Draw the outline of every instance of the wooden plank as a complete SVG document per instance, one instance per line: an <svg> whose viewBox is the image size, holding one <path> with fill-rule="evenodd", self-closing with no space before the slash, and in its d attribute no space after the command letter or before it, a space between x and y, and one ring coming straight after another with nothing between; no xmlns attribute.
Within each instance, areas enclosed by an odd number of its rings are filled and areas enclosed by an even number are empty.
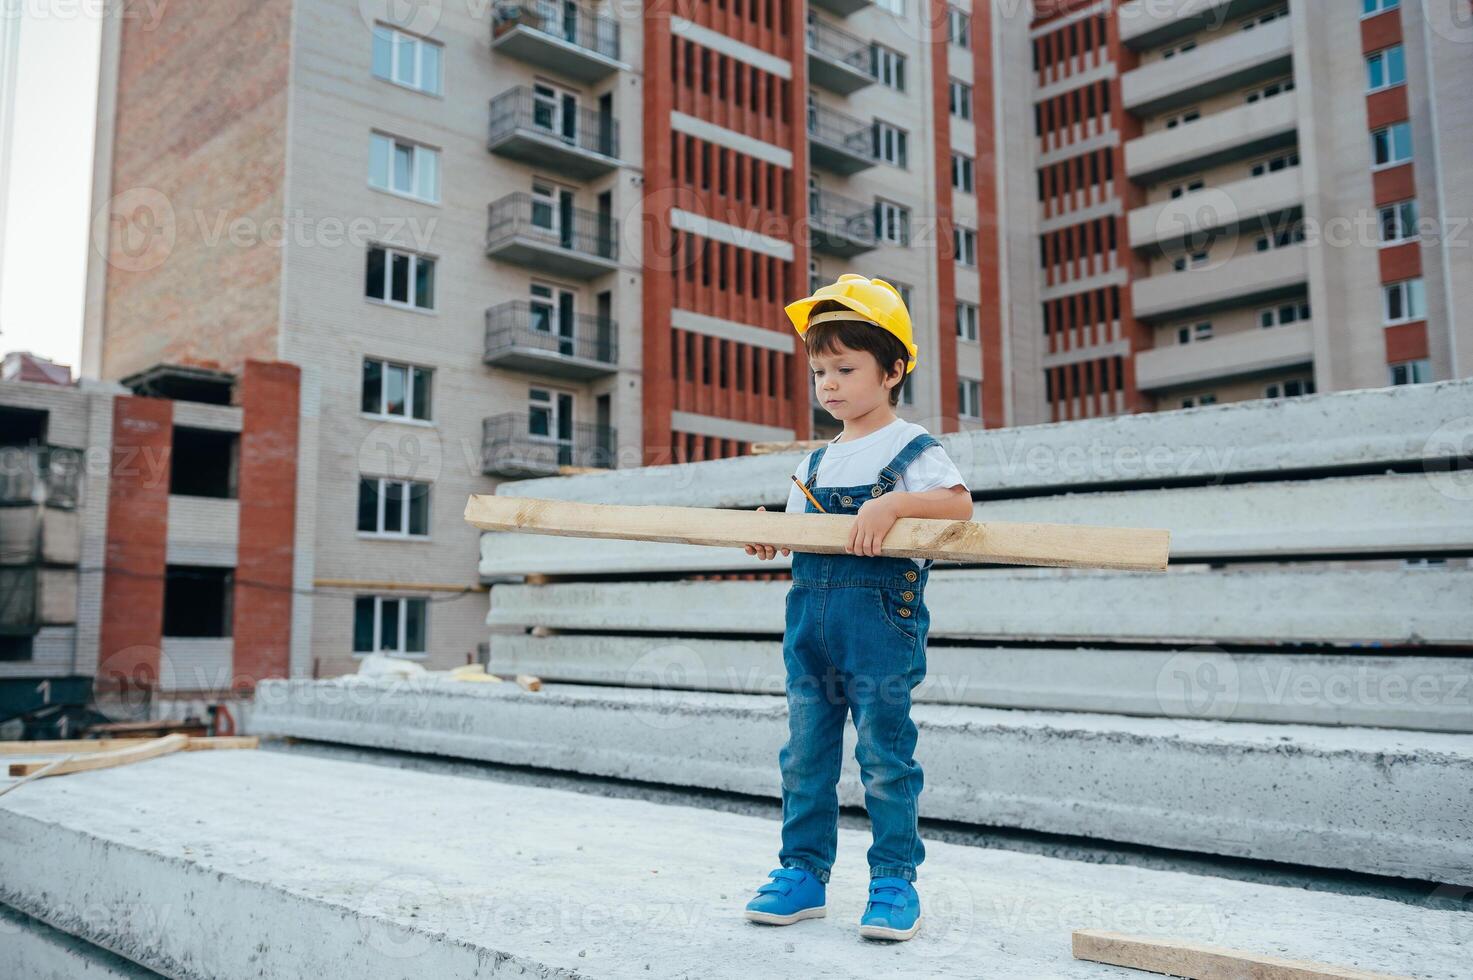
<svg viewBox="0 0 1473 980"><path fill-rule="evenodd" d="M827 439L812 440L772 441L750 443L748 455L763 455L782 452L802 451L806 452L828 443Z"/></svg>
<svg viewBox="0 0 1473 980"><path fill-rule="evenodd" d="M609 538L742 548L753 541L810 553L844 554L854 516L822 514L795 514L702 508L592 504L534 498L470 495L464 511L466 521L484 530L522 532L586 538ZM1087 525L957 521L905 518L897 520L882 543L882 556L943 559L963 562L1132 570L1164 570L1167 564L1170 532L1165 529L1100 527Z"/></svg>
<svg viewBox="0 0 1473 980"><path fill-rule="evenodd" d="M0 755L26 755L76 753L94 753L138 746L154 740L147 737L125 737L119 738L19 741L0 741ZM191 736L185 751L199 751L225 749L253 749L259 746L259 736Z"/></svg>
<svg viewBox="0 0 1473 980"><path fill-rule="evenodd" d="M148 740L142 745L108 751L83 754L57 765L53 762L11 763L8 774L12 777L25 777L52 767L44 774L51 776L115 767L143 761L182 750L187 746L190 736L174 733L161 738Z"/></svg>
<svg viewBox="0 0 1473 980"><path fill-rule="evenodd" d="M1297 960L1173 939L1146 937L1089 929L1072 932L1072 950L1075 958L1197 980L1326 980L1413 980L1405 975L1394 975L1311 961Z"/></svg>

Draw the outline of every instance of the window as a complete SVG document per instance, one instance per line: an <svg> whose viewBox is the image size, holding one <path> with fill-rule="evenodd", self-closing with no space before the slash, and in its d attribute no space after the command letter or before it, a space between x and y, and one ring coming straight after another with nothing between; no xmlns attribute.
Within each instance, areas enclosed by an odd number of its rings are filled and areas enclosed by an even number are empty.
<svg viewBox="0 0 1473 980"><path fill-rule="evenodd" d="M1298 153L1296 151L1259 161L1253 164L1250 169L1251 176L1256 177L1298 166L1300 162Z"/></svg>
<svg viewBox="0 0 1473 980"><path fill-rule="evenodd" d="M1251 104L1267 98L1275 96L1284 92L1293 91L1295 86L1292 77L1275 81L1250 91L1246 96L1246 102Z"/></svg>
<svg viewBox="0 0 1473 980"><path fill-rule="evenodd" d="M952 78L949 82L949 105L951 115L965 121L972 120L972 86L966 83Z"/></svg>
<svg viewBox="0 0 1473 980"><path fill-rule="evenodd" d="M405 305L427 310L433 309L434 259L397 249L374 245L368 248L366 255L366 272L365 295L369 299L395 305Z"/></svg>
<svg viewBox="0 0 1473 980"><path fill-rule="evenodd" d="M957 301L956 306L956 326L957 336L964 340L976 342L978 338L978 322L979 310L977 306L969 302Z"/></svg>
<svg viewBox="0 0 1473 980"><path fill-rule="evenodd" d="M1416 200L1412 199L1383 207L1379 210L1381 237L1381 244L1390 244L1410 240L1417 237L1418 212Z"/></svg>
<svg viewBox="0 0 1473 980"><path fill-rule="evenodd" d="M980 380L961 378L958 382L958 412L961 417L977 419L981 417L980 412Z"/></svg>
<svg viewBox="0 0 1473 980"><path fill-rule="evenodd" d="M875 204L875 225L878 239L885 243L904 246L909 244L909 209L885 200L877 200Z"/></svg>
<svg viewBox="0 0 1473 980"><path fill-rule="evenodd" d="M1425 292L1423 279L1417 278L1383 286L1384 304L1384 324L1388 325L1422 319L1425 317Z"/></svg>
<svg viewBox="0 0 1473 980"><path fill-rule="evenodd" d="M896 91L905 92L905 57L900 53L876 43L872 43L870 49L871 73L880 83Z"/></svg>
<svg viewBox="0 0 1473 980"><path fill-rule="evenodd" d="M1204 321L1191 324L1185 324L1177 327L1177 340L1179 344L1204 341L1212 338L1212 322Z"/></svg>
<svg viewBox="0 0 1473 980"><path fill-rule="evenodd" d="M887 123L876 120L872 129L874 154L879 160L901 168L907 167L907 132Z"/></svg>
<svg viewBox="0 0 1473 980"><path fill-rule="evenodd" d="M1170 191L1170 198L1177 199L1185 194L1201 190L1205 187L1205 183L1203 179L1199 178L1195 178L1184 183L1173 186Z"/></svg>
<svg viewBox="0 0 1473 980"><path fill-rule="evenodd" d="M1425 383L1431 380L1430 371L1430 361L1426 358L1396 363L1388 365L1391 385L1400 385Z"/></svg>
<svg viewBox="0 0 1473 980"><path fill-rule="evenodd" d="M876 0L876 6L897 16L904 16L905 11L904 0Z"/></svg>
<svg viewBox="0 0 1473 980"><path fill-rule="evenodd" d="M1195 396L1189 396L1182 399L1180 408L1189 408L1216 404L1217 400L1214 393L1205 393Z"/></svg>
<svg viewBox="0 0 1473 980"><path fill-rule="evenodd" d="M1195 49L1197 45L1196 41L1192 40L1183 43L1177 46L1165 48L1161 52L1161 56L1163 60L1171 58L1180 53L1183 54Z"/></svg>
<svg viewBox="0 0 1473 980"><path fill-rule="evenodd" d="M1259 310L1257 316L1260 327L1265 329L1297 322L1310 320L1310 306L1307 300L1290 301L1275 307Z"/></svg>
<svg viewBox="0 0 1473 980"><path fill-rule="evenodd" d="M438 150L398 140L384 134L372 133L371 137L369 179L370 186L435 203L439 202L439 163Z"/></svg>
<svg viewBox="0 0 1473 980"><path fill-rule="evenodd" d="M431 420L432 373L431 369L366 358L363 365L363 377L361 407L363 414L427 421Z"/></svg>
<svg viewBox="0 0 1473 980"><path fill-rule="evenodd" d="M1367 92L1374 92L1405 83L1405 71L1404 50L1401 45L1396 45L1366 56L1367 80Z"/></svg>
<svg viewBox="0 0 1473 980"><path fill-rule="evenodd" d="M955 7L948 7L948 41L962 48L968 48L970 44L970 16L967 12Z"/></svg>
<svg viewBox="0 0 1473 980"><path fill-rule="evenodd" d="M357 655L376 653L408 655L426 653L426 621L427 603L425 599L372 596L356 596L354 614L353 652Z"/></svg>
<svg viewBox="0 0 1473 980"><path fill-rule="evenodd" d="M907 376L906 380L902 382L900 395L899 404L909 406L914 404L913 377Z"/></svg>
<svg viewBox="0 0 1473 980"><path fill-rule="evenodd" d="M361 477L359 485L357 530L364 533L404 537L429 537L429 503L430 485L425 483L381 478Z"/></svg>
<svg viewBox="0 0 1473 980"><path fill-rule="evenodd" d="M974 162L973 158L964 154L953 152L951 156L952 174L952 185L954 189L967 193L974 193Z"/></svg>
<svg viewBox="0 0 1473 980"><path fill-rule="evenodd" d="M1288 6L1284 5L1255 16L1249 17L1240 24L1241 29L1245 31L1253 29L1257 25L1265 24L1288 16Z"/></svg>
<svg viewBox="0 0 1473 980"><path fill-rule="evenodd" d="M1309 378L1296 378L1278 382L1270 383L1264 387L1264 398L1296 397L1315 393L1314 381Z"/></svg>
<svg viewBox="0 0 1473 980"><path fill-rule="evenodd" d="M976 254L976 231L956 225L954 229L954 249L957 263L963 266L975 267L977 263Z"/></svg>
<svg viewBox="0 0 1473 980"><path fill-rule="evenodd" d="M1376 168L1392 166L1411 160L1413 151L1410 122L1401 122L1373 131L1371 135L1372 140L1373 164Z"/></svg>
<svg viewBox="0 0 1473 980"><path fill-rule="evenodd" d="M1362 0L1363 10L1363 16L1371 16L1387 10L1396 9L1399 5L1399 0Z"/></svg>
<svg viewBox="0 0 1473 980"><path fill-rule="evenodd" d="M1180 272L1201 267L1207 263L1209 255L1205 250L1182 255L1173 260L1173 271Z"/></svg>
<svg viewBox="0 0 1473 980"><path fill-rule="evenodd" d="M1200 112L1199 108L1194 107L1167 118L1165 121L1165 129L1174 129L1179 125L1198 120L1200 117Z"/></svg>
<svg viewBox="0 0 1473 980"><path fill-rule="evenodd" d="M1264 252L1276 248L1286 247L1291 244L1304 242L1305 236L1303 222L1295 222L1290 228L1282 229L1271 234L1261 236L1256 239L1255 244L1257 252Z"/></svg>
<svg viewBox="0 0 1473 980"><path fill-rule="evenodd" d="M375 24L372 35L372 72L375 77L430 94L441 94L441 46L429 40L416 37L382 24Z"/></svg>

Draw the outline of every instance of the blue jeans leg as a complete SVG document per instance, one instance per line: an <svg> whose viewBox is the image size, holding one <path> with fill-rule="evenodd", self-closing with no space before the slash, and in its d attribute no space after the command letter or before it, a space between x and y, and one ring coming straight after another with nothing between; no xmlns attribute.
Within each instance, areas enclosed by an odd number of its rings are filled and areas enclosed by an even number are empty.
<svg viewBox="0 0 1473 980"><path fill-rule="evenodd" d="M837 785L842 767L844 726L848 711L841 674L828 660L817 624L823 598L811 590L795 589L788 606L788 626L784 642L787 699L789 714L789 738L779 752L783 810L782 845L778 861L782 866L802 868L827 883L836 856L838 817Z"/></svg>

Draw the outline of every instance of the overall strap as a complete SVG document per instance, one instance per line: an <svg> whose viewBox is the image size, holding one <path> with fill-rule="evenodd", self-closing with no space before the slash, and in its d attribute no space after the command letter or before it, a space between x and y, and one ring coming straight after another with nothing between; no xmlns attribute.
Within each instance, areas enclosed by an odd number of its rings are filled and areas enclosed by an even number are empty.
<svg viewBox="0 0 1473 980"><path fill-rule="evenodd" d="M882 493L891 491L907 466L919 455L931 447L941 445L938 441L928 433L921 433L916 436L904 447L896 455L880 472L877 487Z"/></svg>
<svg viewBox="0 0 1473 980"><path fill-rule="evenodd" d="M829 444L819 446L812 454L808 466L806 485L810 491L815 484L820 462Z"/></svg>

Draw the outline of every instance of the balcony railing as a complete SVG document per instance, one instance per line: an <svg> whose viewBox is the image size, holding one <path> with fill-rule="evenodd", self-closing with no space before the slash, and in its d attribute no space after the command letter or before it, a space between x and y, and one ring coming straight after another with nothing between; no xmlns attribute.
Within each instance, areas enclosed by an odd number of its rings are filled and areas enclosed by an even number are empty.
<svg viewBox="0 0 1473 980"><path fill-rule="evenodd" d="M612 271L617 266L619 223L611 215L563 206L558 201L534 196L526 192L516 192L489 204L486 238L487 255L529 266L586 278Z"/></svg>
<svg viewBox="0 0 1473 980"><path fill-rule="evenodd" d="M876 247L877 242L873 207L857 200L850 199L823 189L812 189L809 194L810 240L813 247L828 254L846 257L860 254Z"/></svg>
<svg viewBox="0 0 1473 980"><path fill-rule="evenodd" d="M486 311L485 362L561 376L584 378L606 374L615 369L618 361L617 324L611 319L589 314L573 314L569 324L557 323L557 315L547 306L519 300L500 304ZM571 329L571 336L558 328L565 326Z"/></svg>
<svg viewBox="0 0 1473 980"><path fill-rule="evenodd" d="M515 57L587 81L597 80L621 67L620 25L612 16L596 13L577 3L545 0L504 0L496 3L492 29L492 47Z"/></svg>
<svg viewBox="0 0 1473 980"><path fill-rule="evenodd" d="M618 122L611 116L586 107L567 107L561 99L538 96L531 87L517 86L495 97L490 104L488 147L493 152L545 165L552 165L580 177L593 177L617 168L620 150Z"/></svg>
<svg viewBox="0 0 1473 980"><path fill-rule="evenodd" d="M846 95L875 82L871 69L869 44L860 38L815 17L806 26L806 45L809 56L810 77L814 83L837 93Z"/></svg>
<svg viewBox="0 0 1473 980"><path fill-rule="evenodd" d="M851 174L875 165L872 125L819 104L811 103L807 110L807 129L810 140L810 151L815 163L842 174Z"/></svg>
<svg viewBox="0 0 1473 980"><path fill-rule="evenodd" d="M540 420L534 425L534 416L524 412L511 412L485 418L483 422L482 474L511 476L556 474L561 466L613 468L616 460L616 431L613 427L585 422L574 422L558 426L550 433L539 432Z"/></svg>

